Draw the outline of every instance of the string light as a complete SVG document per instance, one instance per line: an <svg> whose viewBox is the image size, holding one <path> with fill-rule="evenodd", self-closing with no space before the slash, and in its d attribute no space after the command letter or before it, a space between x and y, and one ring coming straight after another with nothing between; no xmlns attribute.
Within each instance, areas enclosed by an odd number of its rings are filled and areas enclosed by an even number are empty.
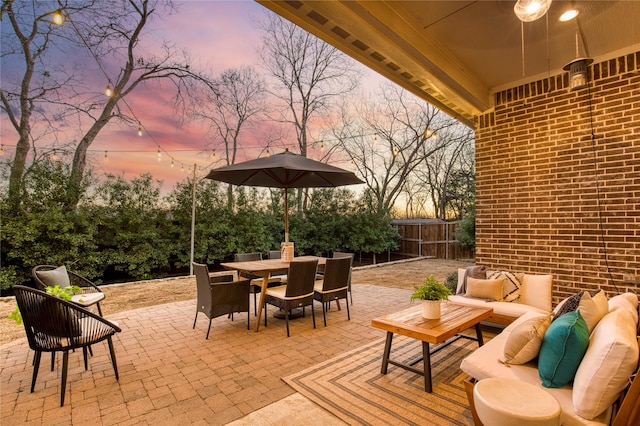
<svg viewBox="0 0 640 426"><path fill-rule="evenodd" d="M181 173L183 173L185 171L184 166L184 164L181 164Z"/></svg>
<svg viewBox="0 0 640 426"><path fill-rule="evenodd" d="M397 157L397 156L399 153L400 152L396 149L394 149L393 152L393 157Z"/></svg>
<svg viewBox="0 0 640 426"><path fill-rule="evenodd" d="M113 94L113 92L110 86L111 85L107 85L105 90L105 94L107 97L111 97Z"/></svg>
<svg viewBox="0 0 640 426"><path fill-rule="evenodd" d="M174 168L174 162L173 157L170 164L171 169L172 168Z"/></svg>
<svg viewBox="0 0 640 426"><path fill-rule="evenodd" d="M162 154L159 148L157 151L157 161L160 162L162 158Z"/></svg>
<svg viewBox="0 0 640 426"><path fill-rule="evenodd" d="M59 9L53 13L53 23L57 25L62 25L64 22L64 15L63 15L61 10Z"/></svg>
<svg viewBox="0 0 640 426"><path fill-rule="evenodd" d="M324 142L322 142L320 147L320 151L323 152L324 152L325 149Z"/></svg>
<svg viewBox="0 0 640 426"><path fill-rule="evenodd" d="M266 157L270 157L271 155L270 150L267 146L266 153Z"/></svg>
<svg viewBox="0 0 640 426"><path fill-rule="evenodd" d="M108 160L108 155L106 150L105 149L104 156L105 161Z"/></svg>
<svg viewBox="0 0 640 426"><path fill-rule="evenodd" d="M142 132L142 128L143 127L139 126L138 131L138 136L141 137L143 133Z"/></svg>
<svg viewBox="0 0 640 426"><path fill-rule="evenodd" d="M3 156L4 154L4 145L2 144L0 144L0 156Z"/></svg>
<svg viewBox="0 0 640 426"><path fill-rule="evenodd" d="M212 153L211 158L214 159L216 158L216 153L215 148Z"/></svg>
<svg viewBox="0 0 640 426"><path fill-rule="evenodd" d="M55 149L54 149L52 154L50 158L51 158L52 161L57 161L58 159L57 153Z"/></svg>

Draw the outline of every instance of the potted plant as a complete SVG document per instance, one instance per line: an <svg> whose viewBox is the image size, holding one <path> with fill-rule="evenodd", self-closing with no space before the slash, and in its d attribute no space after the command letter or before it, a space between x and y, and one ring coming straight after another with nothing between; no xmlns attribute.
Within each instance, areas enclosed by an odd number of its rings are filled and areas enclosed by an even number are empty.
<svg viewBox="0 0 640 426"><path fill-rule="evenodd" d="M425 279L424 283L419 286L415 287L415 290L411 297L411 301L418 300L422 300L422 316L426 319L440 319L440 306L441 300L446 300L451 293L451 291L443 284L436 279L434 275L430 275Z"/></svg>

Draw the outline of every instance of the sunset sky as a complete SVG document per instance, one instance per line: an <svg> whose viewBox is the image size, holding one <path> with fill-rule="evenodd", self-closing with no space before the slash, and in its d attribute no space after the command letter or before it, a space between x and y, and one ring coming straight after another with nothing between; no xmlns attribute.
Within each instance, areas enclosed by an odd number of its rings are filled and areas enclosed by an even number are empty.
<svg viewBox="0 0 640 426"><path fill-rule="evenodd" d="M179 124L169 100L170 96L152 83L138 89L126 98L126 102L144 128L143 137L137 136L137 126L110 123L100 134L90 148L90 162L97 174L108 173L124 174L127 179L148 172L164 182L163 192L168 192L177 181L183 180L196 163L199 176L203 176L211 168L223 165L215 162L210 151L202 152L211 144L203 124L193 123ZM247 65L260 66L257 52L261 44L261 35L255 28L254 21L264 15L266 8L252 1L226 1L192 0L180 3L176 14L153 21L142 40L159 45L161 40L171 41L179 48L185 48L190 54L196 67L201 66L217 77L225 69ZM4 159L13 158L16 134L3 113L0 133L5 152ZM240 152L238 161L254 158L259 152L260 135L250 135L241 143L256 149L246 149ZM76 123L68 121L60 124L59 132L69 135L66 140L80 139ZM95 61L87 53L87 59L96 69L95 77L96 92L103 92L106 82ZM116 78L119 69L106 63L100 65ZM374 72L366 70L370 82L383 81ZM296 151L297 143L292 139L289 149ZM3 63L2 79L8 78L4 67L8 64ZM163 151L161 161L158 161L157 150Z"/></svg>

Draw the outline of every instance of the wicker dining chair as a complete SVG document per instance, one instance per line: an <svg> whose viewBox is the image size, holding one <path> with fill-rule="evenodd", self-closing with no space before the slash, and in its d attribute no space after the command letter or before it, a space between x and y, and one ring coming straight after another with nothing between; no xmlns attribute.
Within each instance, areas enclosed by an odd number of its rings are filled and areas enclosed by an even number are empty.
<svg viewBox="0 0 640 426"><path fill-rule="evenodd" d="M203 312L209 319L209 324L206 336L208 340L212 319L224 315L228 315L233 321L233 312L247 312L247 328L250 329L250 316L249 289L250 285L249 280L244 279L236 281L233 280L234 272L210 277L207 265L193 262L193 264L197 287L197 300L196 313L193 326L195 330L198 313Z"/></svg>
<svg viewBox="0 0 640 426"><path fill-rule="evenodd" d="M31 273L33 282L38 289L45 291L47 286L53 286L58 285L62 288L69 286L77 286L82 289L83 303L75 303L85 307L96 305L99 315L103 315L101 310L100 303L105 297L104 293L92 282L76 273L67 269L64 265L58 267L50 265L40 265L33 267Z"/></svg>
<svg viewBox="0 0 640 426"><path fill-rule="evenodd" d="M253 293L254 303L254 316L257 316L257 294L261 292L263 280L263 278L252 274L240 274L251 281L250 293ZM262 260L262 253L258 252L252 253L238 253L234 254L234 262L254 261L258 261ZM275 276L270 276L268 279L268 287L272 287L281 284L281 279Z"/></svg>
<svg viewBox="0 0 640 426"><path fill-rule="evenodd" d="M68 366L69 351L82 348L83 352L85 369L88 369L87 356L87 348L107 339L108 346L116 380L119 378L112 336L121 330L117 324L71 302L63 300L38 289L17 285L12 288L20 311L28 342L31 349L35 351L31 389L33 394L38 373L42 352L63 352L63 368L62 373L60 406L64 405Z"/></svg>
<svg viewBox="0 0 640 426"><path fill-rule="evenodd" d="M328 306L331 301L337 301L341 299L345 299L348 318L350 321L350 316L348 294L348 288L351 264L351 260L347 257L338 257L336 258L326 259L325 272L322 280L317 280L314 289L314 299L322 303L324 325L326 328L326 313Z"/></svg>
<svg viewBox="0 0 640 426"><path fill-rule="evenodd" d="M302 308L304 317L304 307L311 305L311 309L313 321L313 327L316 328L315 317L313 306L313 298L315 279L317 271L318 259L313 260L297 261L291 261L289 265L287 284L267 289L265 296L265 303L264 307L265 315L264 324L267 325L267 304L271 304L278 307L283 310L286 323L287 338L290 336L289 325L289 310L296 308Z"/></svg>
<svg viewBox="0 0 640 426"><path fill-rule="evenodd" d="M351 279L353 267L353 262L355 255L354 253L344 252L334 252L332 256L332 258L339 258L346 257L350 258L349 276L348 279L348 291L350 298L351 304L353 304L352 288L351 283Z"/></svg>

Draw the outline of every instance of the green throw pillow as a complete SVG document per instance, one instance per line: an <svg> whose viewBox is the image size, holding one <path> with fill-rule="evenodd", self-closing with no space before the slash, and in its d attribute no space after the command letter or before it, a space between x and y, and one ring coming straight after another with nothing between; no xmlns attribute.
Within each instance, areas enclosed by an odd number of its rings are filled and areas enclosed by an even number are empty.
<svg viewBox="0 0 640 426"><path fill-rule="evenodd" d="M553 321L546 332L540 349L538 363L538 371L544 387L553 388L561 387L572 381L589 344L589 334L587 324L578 311L574 311L565 314Z"/></svg>

